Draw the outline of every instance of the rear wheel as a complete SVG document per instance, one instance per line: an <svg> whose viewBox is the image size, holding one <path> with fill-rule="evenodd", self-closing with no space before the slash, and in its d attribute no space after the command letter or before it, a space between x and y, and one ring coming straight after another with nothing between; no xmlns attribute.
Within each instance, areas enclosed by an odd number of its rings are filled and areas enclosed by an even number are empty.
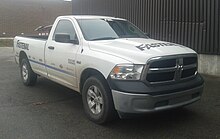
<svg viewBox="0 0 220 139"><path fill-rule="evenodd" d="M103 124L114 119L116 116L116 111L114 108L111 91L106 82L102 77L97 76L93 76L93 77L88 78L84 84L82 94L83 104L85 112L88 118L92 121L99 124Z"/></svg>
<svg viewBox="0 0 220 139"><path fill-rule="evenodd" d="M35 74L31 68L31 67L27 59L22 59L20 66L20 71L22 80L24 84L24 85L28 86L32 86L35 85L35 84L37 80L37 74Z"/></svg>

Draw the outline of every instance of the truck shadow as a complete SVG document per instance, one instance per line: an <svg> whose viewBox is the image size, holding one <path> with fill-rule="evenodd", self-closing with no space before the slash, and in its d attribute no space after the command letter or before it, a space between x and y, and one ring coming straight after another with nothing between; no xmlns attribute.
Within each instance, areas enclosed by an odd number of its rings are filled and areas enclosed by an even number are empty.
<svg viewBox="0 0 220 139"><path fill-rule="evenodd" d="M82 103L81 96L80 94L60 85L48 80L44 78L40 78L37 84L34 88L40 90L44 90L45 95L53 98L53 99L44 104L56 103L60 103L64 104L66 109L62 110L64 115L69 112L69 108L73 111L70 117L73 117L77 114L80 119L77 119L81 122L77 122L81 126L85 126L85 128L90 127L95 127L91 129L97 132L97 129L101 131L108 131L125 136L133 135L142 133L145 134L152 132L161 131L166 131L169 127L169 131L171 131L186 125L191 123L198 117L199 117L197 113L190 108L192 107L187 107L171 110L153 113L136 116L132 116L126 119L118 119L105 125L99 125L95 124L87 119L84 113ZM70 119L64 122L72 123L76 122L75 119Z"/></svg>
<svg viewBox="0 0 220 139"><path fill-rule="evenodd" d="M119 120L113 122L104 127L106 128L121 135L121 136L125 136L129 137L134 138L137 136L142 137L140 136L145 137L149 136L149 138L154 137L162 137L159 135L163 134L162 135L177 134L187 131L187 132L194 128L194 124L198 122L197 120L200 119L196 112L194 112L188 108L181 108L177 109L165 111L149 114L142 115L140 116L136 116L132 118Z"/></svg>

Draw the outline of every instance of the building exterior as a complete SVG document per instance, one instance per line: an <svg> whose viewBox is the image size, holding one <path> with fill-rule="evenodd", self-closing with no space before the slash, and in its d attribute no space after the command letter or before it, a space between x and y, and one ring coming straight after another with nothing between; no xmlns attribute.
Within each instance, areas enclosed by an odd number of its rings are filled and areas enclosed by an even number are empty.
<svg viewBox="0 0 220 139"><path fill-rule="evenodd" d="M73 0L72 2L73 14L77 15L81 14L98 15L105 15L125 18L129 20L135 24L141 29L147 33L149 33L151 38L173 42L185 45L193 49L199 53L199 59L200 65L199 69L202 73L206 73L214 75L220 75L220 8L220 0Z"/></svg>
<svg viewBox="0 0 220 139"><path fill-rule="evenodd" d="M57 16L70 14L72 13L72 9L71 2L66 2L62 0L0 0L0 37L13 37L16 35L24 34L25 35L29 35L38 34L38 32L34 31L37 27L42 26L53 24L54 21Z"/></svg>

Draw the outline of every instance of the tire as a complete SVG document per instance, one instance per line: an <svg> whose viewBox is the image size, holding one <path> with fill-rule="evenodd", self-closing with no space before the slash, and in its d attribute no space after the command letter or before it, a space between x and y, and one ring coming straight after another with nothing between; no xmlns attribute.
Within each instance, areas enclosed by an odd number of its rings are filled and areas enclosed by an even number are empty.
<svg viewBox="0 0 220 139"><path fill-rule="evenodd" d="M27 59L22 59L20 66L20 71L22 80L24 85L27 86L34 86L36 84L37 78L37 74L35 74L31 68L31 67Z"/></svg>
<svg viewBox="0 0 220 139"><path fill-rule="evenodd" d="M107 83L103 77L97 76L93 76L91 77L90 77L85 81L82 92L82 97L84 109L85 112L87 117L92 121L98 124L104 124L115 119L117 115L117 113L114 107L111 91Z"/></svg>

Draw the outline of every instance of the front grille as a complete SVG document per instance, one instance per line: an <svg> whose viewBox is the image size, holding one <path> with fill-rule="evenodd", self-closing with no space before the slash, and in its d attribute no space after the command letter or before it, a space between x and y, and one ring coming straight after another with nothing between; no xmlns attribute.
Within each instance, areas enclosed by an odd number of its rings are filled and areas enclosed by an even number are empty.
<svg viewBox="0 0 220 139"><path fill-rule="evenodd" d="M197 70L196 66L195 68L190 69L186 69L182 71L181 79L182 78L187 78L191 76L195 75L195 74Z"/></svg>
<svg viewBox="0 0 220 139"><path fill-rule="evenodd" d="M168 72L166 73L154 73L148 74L147 79L147 81L152 82L159 82L166 81L170 81L174 79L175 72Z"/></svg>
<svg viewBox="0 0 220 139"><path fill-rule="evenodd" d="M173 82L182 80L194 77L196 75L197 71L197 55L182 55L178 56L171 56L155 58L151 59L148 63L148 67L146 77L146 81L150 83L151 84L163 83L168 82Z"/></svg>
<svg viewBox="0 0 220 139"><path fill-rule="evenodd" d="M152 63L151 62L150 68L164 68L175 67L176 65L176 59L166 59L168 60L164 60L156 61Z"/></svg>

